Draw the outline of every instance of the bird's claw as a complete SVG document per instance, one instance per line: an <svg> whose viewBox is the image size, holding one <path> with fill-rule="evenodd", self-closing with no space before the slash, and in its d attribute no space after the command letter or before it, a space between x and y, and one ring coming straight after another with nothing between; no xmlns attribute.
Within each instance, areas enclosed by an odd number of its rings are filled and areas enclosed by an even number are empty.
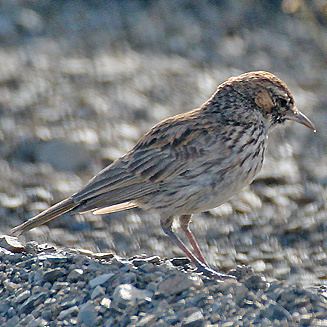
<svg viewBox="0 0 327 327"><path fill-rule="evenodd" d="M236 278L235 276L217 272L209 267L204 265L197 265L197 269L196 272L201 274L206 277L217 280L222 281L230 279L231 280L236 280Z"/></svg>

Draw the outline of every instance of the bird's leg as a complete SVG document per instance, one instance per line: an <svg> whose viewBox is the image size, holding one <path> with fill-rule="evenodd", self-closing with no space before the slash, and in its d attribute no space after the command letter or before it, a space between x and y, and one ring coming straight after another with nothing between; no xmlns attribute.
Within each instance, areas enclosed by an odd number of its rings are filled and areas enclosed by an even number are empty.
<svg viewBox="0 0 327 327"><path fill-rule="evenodd" d="M210 268L205 264L202 262L195 256L193 254L186 246L180 238L174 233L172 229L173 217L169 217L168 219L161 219L161 225L162 229L166 235L170 237L172 240L185 254L193 263L196 267L197 268L197 272L201 273L205 276L211 278L219 280L230 279L235 279L235 277L230 275L219 273Z"/></svg>
<svg viewBox="0 0 327 327"><path fill-rule="evenodd" d="M181 228L185 234L191 245L197 258L205 265L208 266L208 265L201 250L199 245L194 235L190 229L189 225L191 220L191 215L182 215L179 219Z"/></svg>

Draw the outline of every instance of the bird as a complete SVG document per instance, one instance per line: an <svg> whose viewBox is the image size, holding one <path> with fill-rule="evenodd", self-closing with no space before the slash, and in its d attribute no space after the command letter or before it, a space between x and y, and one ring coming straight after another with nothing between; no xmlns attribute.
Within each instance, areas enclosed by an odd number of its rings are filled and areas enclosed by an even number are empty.
<svg viewBox="0 0 327 327"><path fill-rule="evenodd" d="M209 266L190 227L192 214L203 212L221 205L252 182L262 167L267 145L268 134L278 125L282 125L288 120L294 121L316 131L314 124L302 113L296 107L293 95L285 83L273 74L265 71L253 71L229 78L218 86L215 92L206 102L196 109L167 118L157 124L142 137L131 150L98 173L82 188L71 196L56 204L11 230L11 235L17 236L33 228L46 223L66 213L75 214L90 212L101 215L133 208L140 208L158 214L163 232L180 248L195 266L198 272L203 275L220 281L235 277L219 272ZM185 244L173 228L173 223L178 217L181 229L189 242L190 247Z"/></svg>

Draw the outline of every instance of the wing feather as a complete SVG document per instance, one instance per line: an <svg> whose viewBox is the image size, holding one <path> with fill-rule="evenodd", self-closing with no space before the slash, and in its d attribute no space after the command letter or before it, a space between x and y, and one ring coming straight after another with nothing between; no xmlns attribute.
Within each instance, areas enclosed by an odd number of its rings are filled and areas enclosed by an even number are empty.
<svg viewBox="0 0 327 327"><path fill-rule="evenodd" d="M159 191L163 184L167 186L172 179L176 178L193 167L196 160L202 161L205 155L209 161L212 156L217 161L217 153L210 153L209 148L212 152L212 146L207 147L217 141L217 123L210 121L206 121L199 117L199 111L195 110L186 116L178 116L170 118L157 125L144 135L132 150L123 157L119 159L103 170L97 175L79 192L73 195L74 202L79 202L78 211L97 210L127 202L132 202L150 194ZM222 156L226 156L223 146L217 144Z"/></svg>

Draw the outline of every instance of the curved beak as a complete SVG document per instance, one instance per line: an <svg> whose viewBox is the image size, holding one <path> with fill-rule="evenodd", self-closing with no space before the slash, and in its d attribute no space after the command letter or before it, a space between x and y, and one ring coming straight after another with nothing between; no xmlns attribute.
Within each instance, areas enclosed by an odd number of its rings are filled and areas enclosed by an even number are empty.
<svg viewBox="0 0 327 327"><path fill-rule="evenodd" d="M295 108L291 111L290 109L285 116L285 117L287 120L291 120L301 124L311 129L315 132L316 132L316 129L314 125L310 120L309 118L305 116L305 115Z"/></svg>

